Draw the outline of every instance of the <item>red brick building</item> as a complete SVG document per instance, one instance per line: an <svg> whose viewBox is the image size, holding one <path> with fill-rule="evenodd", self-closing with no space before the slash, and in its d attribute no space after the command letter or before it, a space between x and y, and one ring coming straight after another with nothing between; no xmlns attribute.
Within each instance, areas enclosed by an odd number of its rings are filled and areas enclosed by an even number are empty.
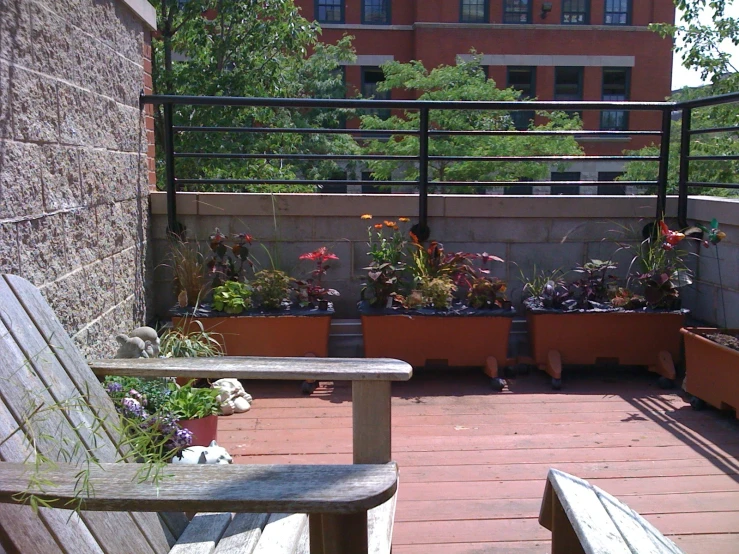
<svg viewBox="0 0 739 554"><path fill-rule="evenodd" d="M482 54L482 64L499 86L513 86L540 100L611 100L662 101L670 94L672 67L671 41L647 29L649 22L674 22L675 8L671 0L296 0L306 18L319 21L323 29L322 41L334 42L345 34L353 35L357 56L356 65L346 67L346 82L369 96L381 74L377 66L389 60L401 61L421 60L427 68L454 63L458 56L466 56L473 49ZM634 113L585 111L583 115L585 129L652 130L660 128L660 114L649 112ZM592 139L584 144L589 154L619 154L625 149L636 149L655 140L651 137ZM583 180L598 180L597 171L583 167ZM612 173L621 167L614 167L600 173ZM393 93L393 98L401 98L400 93Z"/></svg>

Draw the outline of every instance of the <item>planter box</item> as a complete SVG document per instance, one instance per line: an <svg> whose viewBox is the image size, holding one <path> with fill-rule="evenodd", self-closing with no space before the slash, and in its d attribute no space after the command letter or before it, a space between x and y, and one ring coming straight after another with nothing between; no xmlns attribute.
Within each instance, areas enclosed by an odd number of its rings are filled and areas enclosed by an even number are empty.
<svg viewBox="0 0 739 554"><path fill-rule="evenodd" d="M675 376L674 362L681 359L680 330L684 323L686 311L662 312L655 311L571 312L545 312L527 311L528 331L533 362L552 377L552 385L557 390L561 385L562 364L591 365L601 362L617 363L623 365L644 365L661 376L660 385L664 387L672 386Z"/></svg>
<svg viewBox="0 0 739 554"><path fill-rule="evenodd" d="M302 310L293 310L278 314L257 313L234 316L220 314L186 316L191 330L197 329L196 320L201 322L205 331L217 333L221 335L215 337L224 347L226 355L237 356L288 357L301 357L309 355L320 357L327 357L331 317L334 311ZM180 325L186 317L176 314L173 318L173 325Z"/></svg>
<svg viewBox="0 0 739 554"><path fill-rule="evenodd" d="M209 446L213 440L217 441L217 434L218 416L214 415L210 415L204 418L187 420L181 420L177 423L184 429L190 430L192 434L192 446Z"/></svg>
<svg viewBox="0 0 739 554"><path fill-rule="evenodd" d="M701 408L703 401L721 410L727 409L734 410L739 418L739 352L708 339L704 335L719 332L739 337L739 330L735 329L725 330L720 330L713 328L685 328L680 330L684 335L686 373L685 390L696 398L690 403L696 408Z"/></svg>
<svg viewBox="0 0 739 554"><path fill-rule="evenodd" d="M495 380L499 378L498 365L512 365L513 360L508 357L509 332L514 314L513 310L440 315L417 313L388 314L384 311L374 311L363 309L361 315L365 358L395 358L405 361L415 367L436 364L467 367L474 366L485 367L485 373ZM494 388L501 388L505 383L493 382Z"/></svg>

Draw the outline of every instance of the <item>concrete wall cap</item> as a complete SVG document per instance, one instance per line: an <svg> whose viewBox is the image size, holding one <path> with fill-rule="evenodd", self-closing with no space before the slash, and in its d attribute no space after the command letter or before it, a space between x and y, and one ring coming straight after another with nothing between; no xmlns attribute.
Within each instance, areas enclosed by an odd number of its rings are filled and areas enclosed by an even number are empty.
<svg viewBox="0 0 739 554"><path fill-rule="evenodd" d="M118 0L124 5L128 7L131 12L147 26L149 30L156 30L157 26L157 20L155 8L146 0Z"/></svg>

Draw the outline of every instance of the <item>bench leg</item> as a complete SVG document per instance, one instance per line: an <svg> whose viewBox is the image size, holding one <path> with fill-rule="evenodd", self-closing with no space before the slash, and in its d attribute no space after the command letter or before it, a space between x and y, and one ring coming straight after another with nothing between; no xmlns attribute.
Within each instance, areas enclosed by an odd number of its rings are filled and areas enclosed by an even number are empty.
<svg viewBox="0 0 739 554"><path fill-rule="evenodd" d="M311 554L368 554L368 546L367 511L356 514L337 515L319 514L310 516L310 536ZM313 535L315 529L317 534L319 525L322 540L320 545L318 538Z"/></svg>
<svg viewBox="0 0 739 554"><path fill-rule="evenodd" d="M352 381L353 434L353 464L380 464L389 462L391 458L391 381Z"/></svg>
<svg viewBox="0 0 739 554"><path fill-rule="evenodd" d="M571 524L553 487L548 487L552 496L551 512L552 545L551 554L586 554Z"/></svg>

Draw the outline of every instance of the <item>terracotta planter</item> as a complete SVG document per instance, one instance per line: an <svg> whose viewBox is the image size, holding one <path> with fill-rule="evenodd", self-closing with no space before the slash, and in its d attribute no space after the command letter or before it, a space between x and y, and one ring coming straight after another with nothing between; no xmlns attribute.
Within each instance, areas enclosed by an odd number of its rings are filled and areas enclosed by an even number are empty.
<svg viewBox="0 0 739 554"><path fill-rule="evenodd" d="M434 364L465 367L474 366L485 367L485 373L493 379L493 387L499 390L506 384L499 378L498 365L510 365L514 362L508 356L508 344L510 328L514 311L501 311L500 315L461 315L372 315L363 313L361 317L365 357L392 358L401 359L416 367Z"/></svg>
<svg viewBox="0 0 739 554"><path fill-rule="evenodd" d="M324 315L312 315L308 316L282 315L275 316L253 315L222 317L222 316L189 318L190 331L199 329L192 319L196 319L202 323L205 331L217 333L221 335L215 337L224 347L226 355L237 356L290 357L302 357L308 355L327 357L331 315L330 311ZM175 316L173 320L173 325L180 325L184 318Z"/></svg>
<svg viewBox="0 0 739 554"><path fill-rule="evenodd" d="M192 446L209 446L213 440L217 440L217 434L218 416L211 415L204 418L185 420L180 420L178 423L182 428L190 430L193 434L192 441Z"/></svg>
<svg viewBox="0 0 739 554"><path fill-rule="evenodd" d="M684 328L680 330L684 337L686 374L685 390L695 398L690 403L697 409L702 407L703 403L707 403L719 409L726 410L734 410L739 419L739 352L708 339L704 335L719 332L739 337L739 329L719 330L712 328Z"/></svg>
<svg viewBox="0 0 739 554"><path fill-rule="evenodd" d="M681 359L680 330L684 323L685 312L584 312L538 313L527 311L528 332L533 363L552 377L552 385L556 390L561 387L562 365L591 365L604 362L626 365L646 365L648 369L661 375L660 385L666 388L672 386L675 378L674 362Z"/></svg>

